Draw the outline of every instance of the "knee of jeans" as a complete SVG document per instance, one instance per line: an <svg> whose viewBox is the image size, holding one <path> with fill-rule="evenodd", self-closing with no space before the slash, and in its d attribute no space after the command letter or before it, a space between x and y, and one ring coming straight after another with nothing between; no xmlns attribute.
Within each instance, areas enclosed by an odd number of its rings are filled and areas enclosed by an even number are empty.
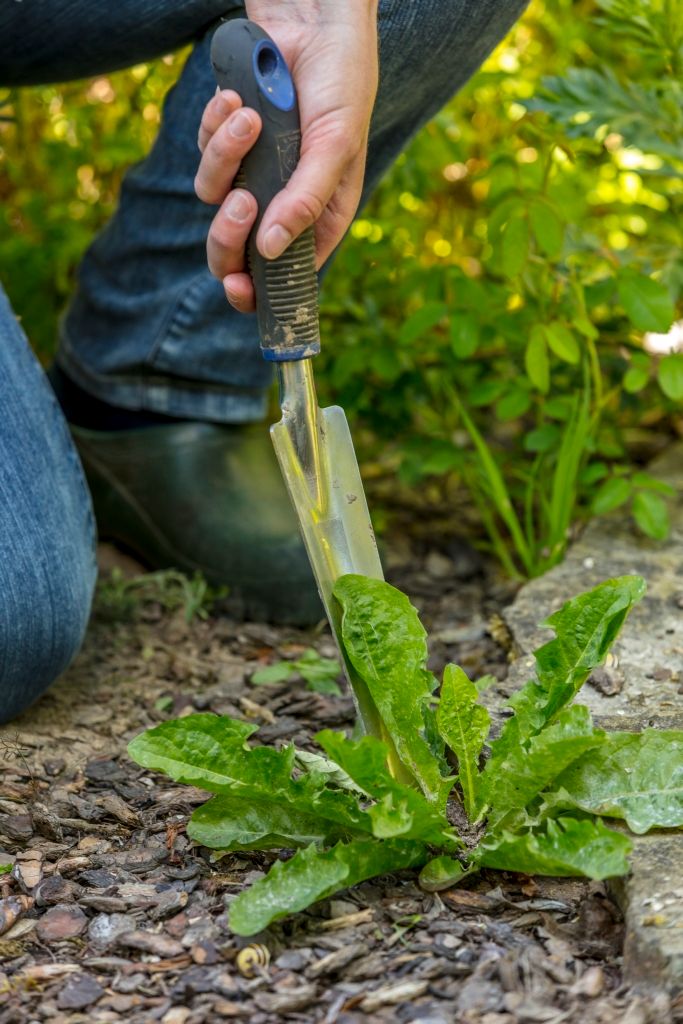
<svg viewBox="0 0 683 1024"><path fill-rule="evenodd" d="M80 558L62 558L60 548L55 547L53 559L40 559L33 572L16 573L10 592L4 587L0 593L0 724L12 720L40 697L71 663L81 647L89 618L96 576L96 569L92 549L82 551Z"/></svg>

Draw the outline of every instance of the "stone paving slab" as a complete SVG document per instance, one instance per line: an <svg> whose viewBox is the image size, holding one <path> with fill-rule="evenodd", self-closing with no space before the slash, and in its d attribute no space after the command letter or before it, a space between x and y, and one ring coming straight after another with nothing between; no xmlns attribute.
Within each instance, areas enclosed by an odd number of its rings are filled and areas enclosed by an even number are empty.
<svg viewBox="0 0 683 1024"><path fill-rule="evenodd" d="M502 688L509 693L523 684L534 673L532 651L552 637L552 632L537 625L568 599L608 578L632 572L643 576L648 584L647 594L631 614L596 685L586 684L579 699L590 707L597 724L608 729L683 728L683 442L673 446L649 468L652 475L671 484L679 493L670 503L672 530L668 541L659 544L637 535L628 516L619 512L591 523L572 547L563 563L542 577L525 585L504 614L518 655ZM683 834L663 831L636 838L630 876L614 885L622 904L626 919L625 971L632 982L677 993L683 990Z"/></svg>

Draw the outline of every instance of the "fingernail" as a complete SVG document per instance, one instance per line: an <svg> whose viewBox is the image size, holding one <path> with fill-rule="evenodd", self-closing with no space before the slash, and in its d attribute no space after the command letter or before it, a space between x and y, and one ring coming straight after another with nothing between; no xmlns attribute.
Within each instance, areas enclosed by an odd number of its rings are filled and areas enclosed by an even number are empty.
<svg viewBox="0 0 683 1024"><path fill-rule="evenodd" d="M277 259L292 241L292 236L290 232L281 225L273 225L267 232L264 239L263 248L264 254L267 259Z"/></svg>
<svg viewBox="0 0 683 1024"><path fill-rule="evenodd" d="M232 94L226 90L222 90L218 93L220 101L219 105L221 110L225 113L229 113L234 105Z"/></svg>
<svg viewBox="0 0 683 1024"><path fill-rule="evenodd" d="M235 138L244 138L250 134L252 130L252 124L248 115L241 110L239 110L233 114L228 123L230 132Z"/></svg>
<svg viewBox="0 0 683 1024"><path fill-rule="evenodd" d="M236 221L243 222L250 216L251 208L249 201L243 193L239 191L231 193L226 202L225 211L226 215Z"/></svg>

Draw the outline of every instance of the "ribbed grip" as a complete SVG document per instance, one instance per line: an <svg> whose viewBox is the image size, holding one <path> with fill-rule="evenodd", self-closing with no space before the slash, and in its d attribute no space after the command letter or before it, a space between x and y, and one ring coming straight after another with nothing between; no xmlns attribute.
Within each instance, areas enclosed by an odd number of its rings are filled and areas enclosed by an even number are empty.
<svg viewBox="0 0 683 1024"><path fill-rule="evenodd" d="M259 138L244 160L235 180L236 187L246 188L257 200L259 213L248 243L248 267L254 283L262 353L267 360L290 361L309 357L320 352L317 279L313 229L308 229L276 260L266 261L256 249L255 239L264 212L272 199L286 184L298 164L301 140L298 108L293 84L282 55L264 29L245 19L232 19L221 25L213 36L211 58L219 88L234 89L240 96L244 105L260 113L263 126Z"/></svg>

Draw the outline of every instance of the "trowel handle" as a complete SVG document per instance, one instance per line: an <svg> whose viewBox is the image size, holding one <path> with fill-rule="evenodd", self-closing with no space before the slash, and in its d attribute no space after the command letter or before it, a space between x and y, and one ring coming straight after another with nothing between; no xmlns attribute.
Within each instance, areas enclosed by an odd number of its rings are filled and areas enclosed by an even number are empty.
<svg viewBox="0 0 683 1024"><path fill-rule="evenodd" d="M232 19L222 24L215 32L211 48L211 60L219 88L236 90L245 106L256 110L261 116L263 128L256 143L244 159L235 181L236 187L243 187L255 196L258 204L258 216L249 238L247 252L249 269L254 283L262 353L270 361L294 361L317 354L320 350L317 280L313 228L308 229L276 260L266 260L256 249L255 238L264 213L271 200L286 184L298 164L301 138L297 98L291 75L279 49L263 29L246 19Z"/></svg>

